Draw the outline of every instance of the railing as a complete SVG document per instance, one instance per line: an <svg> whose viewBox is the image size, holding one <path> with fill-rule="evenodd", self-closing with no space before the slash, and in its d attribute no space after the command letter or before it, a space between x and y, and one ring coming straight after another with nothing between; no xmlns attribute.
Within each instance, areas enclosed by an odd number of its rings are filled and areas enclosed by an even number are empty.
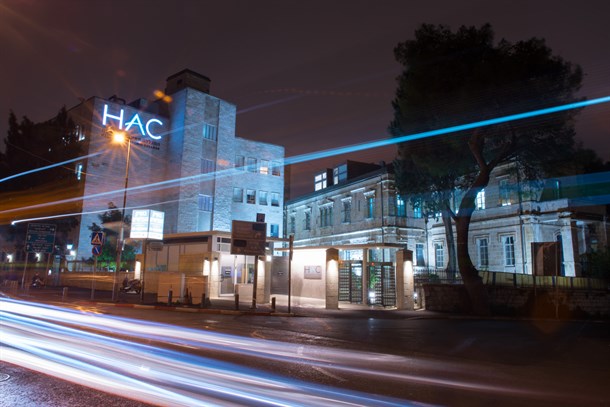
<svg viewBox="0 0 610 407"><path fill-rule="evenodd" d="M478 271L485 285L494 286L508 286L530 288L534 287L541 288L556 288L568 290L605 290L610 288L610 284L606 280L592 278L582 277L544 276L536 276L525 274L490 271ZM459 272L451 273L443 269L439 269L420 267L414 267L414 281L415 285L428 284L462 284L462 280Z"/></svg>

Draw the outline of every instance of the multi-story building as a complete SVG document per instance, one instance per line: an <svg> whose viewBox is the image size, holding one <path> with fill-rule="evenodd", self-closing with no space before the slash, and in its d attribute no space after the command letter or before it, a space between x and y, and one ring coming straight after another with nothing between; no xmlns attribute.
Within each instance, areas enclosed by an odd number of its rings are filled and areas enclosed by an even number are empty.
<svg viewBox="0 0 610 407"><path fill-rule="evenodd" d="M421 206L411 204L409 198L397 193L394 183L394 174L391 166L356 163L348 161L334 168L322 171L314 175L314 192L286 202L286 233L294 235L294 247L337 247L341 260L357 265L358 270L339 274L339 286L344 285L346 293L339 299L360 301L378 277L376 270L380 264L392 265L397 248L405 248L413 252L415 270L427 269L440 270L447 268L449 257L444 224L439 214L424 214ZM601 180L587 180L576 177L547 181L545 185L521 182L512 165L506 165L493 172L489 185L476 197L476 208L470 225L469 248L471 258L478 270L528 274L556 274L566 276L581 276L585 254L608 246L607 202L598 196L578 197L572 193L572 197L565 196L565 188L588 183L608 183L607 176ZM544 260L548 246L555 251L556 260ZM352 286L354 275L360 275L361 283ZM458 203L459 190L454 194Z"/></svg>
<svg viewBox="0 0 610 407"><path fill-rule="evenodd" d="M83 185L83 200L75 256L78 260L91 258L91 224L100 222L99 214L109 209L109 202L121 210L125 198L126 216L134 209L151 209L164 212L164 234L174 234L211 231L230 231L232 220L256 221L256 213L265 214L269 236L282 236L284 176L283 169L284 150L282 146L248 140L236 136L236 106L210 94L210 79L191 70L184 70L167 78L165 92L158 92L158 99L151 102L141 99L129 103L115 96L107 99L92 97L69 110L70 116L77 125L81 141L86 144L87 156L76 165L75 172ZM111 134L117 131L126 131L130 141L127 145L113 145Z"/></svg>

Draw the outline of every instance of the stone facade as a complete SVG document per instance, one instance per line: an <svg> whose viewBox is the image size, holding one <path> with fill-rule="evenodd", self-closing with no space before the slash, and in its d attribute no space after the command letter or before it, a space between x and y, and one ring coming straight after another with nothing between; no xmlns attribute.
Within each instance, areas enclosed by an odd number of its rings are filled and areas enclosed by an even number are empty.
<svg viewBox="0 0 610 407"><path fill-rule="evenodd" d="M116 97L105 99L94 97L71 109L68 113L80 127L89 158L82 161L83 202L80 229L74 239L77 247L76 260L91 258L90 227L94 222L100 224L99 215L108 210L109 202L122 209L128 148L110 144L111 131L126 130L131 140L130 147L126 216L130 216L133 209L151 209L165 212L165 234L188 233L211 231L230 231L232 219L255 221L257 212L265 214L268 222L279 226L272 232L281 237L284 182L283 161L285 156L283 147L236 137L236 106L209 94L209 79L192 71L186 70L169 77L165 95L160 99L150 103L140 99L129 104ZM274 204L238 206L233 200L234 188L253 188L275 194ZM254 159L256 169L244 176L243 165L235 161L238 154ZM271 162L280 170L271 174Z"/></svg>

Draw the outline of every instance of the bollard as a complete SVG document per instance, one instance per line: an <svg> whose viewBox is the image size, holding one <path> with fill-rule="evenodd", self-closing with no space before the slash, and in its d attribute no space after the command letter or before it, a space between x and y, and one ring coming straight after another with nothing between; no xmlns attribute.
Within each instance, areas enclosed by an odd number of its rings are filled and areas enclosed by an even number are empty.
<svg viewBox="0 0 610 407"><path fill-rule="evenodd" d="M272 297L272 302L271 304L272 312L275 312L276 310L276 297Z"/></svg>
<svg viewBox="0 0 610 407"><path fill-rule="evenodd" d="M239 294L235 294L235 310L239 310Z"/></svg>
<svg viewBox="0 0 610 407"><path fill-rule="evenodd" d="M171 289L170 289L168 293L168 306L172 304L172 299L173 293Z"/></svg>
<svg viewBox="0 0 610 407"><path fill-rule="evenodd" d="M65 300L68 294L68 287L63 287L62 294L62 300Z"/></svg>

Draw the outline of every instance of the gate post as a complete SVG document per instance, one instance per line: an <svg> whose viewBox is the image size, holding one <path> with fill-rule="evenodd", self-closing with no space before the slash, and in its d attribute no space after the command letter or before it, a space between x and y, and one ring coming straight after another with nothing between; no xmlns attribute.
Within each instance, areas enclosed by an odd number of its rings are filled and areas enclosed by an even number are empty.
<svg viewBox="0 0 610 407"><path fill-rule="evenodd" d="M338 263L339 259L338 250L334 248L330 248L326 250L326 296L325 301L326 305L326 309L339 309L338 300L339 287L338 268Z"/></svg>
<svg viewBox="0 0 610 407"><path fill-rule="evenodd" d="M413 297L414 293L413 253L411 250L404 249L396 252L396 306L398 310L414 310L414 301Z"/></svg>

